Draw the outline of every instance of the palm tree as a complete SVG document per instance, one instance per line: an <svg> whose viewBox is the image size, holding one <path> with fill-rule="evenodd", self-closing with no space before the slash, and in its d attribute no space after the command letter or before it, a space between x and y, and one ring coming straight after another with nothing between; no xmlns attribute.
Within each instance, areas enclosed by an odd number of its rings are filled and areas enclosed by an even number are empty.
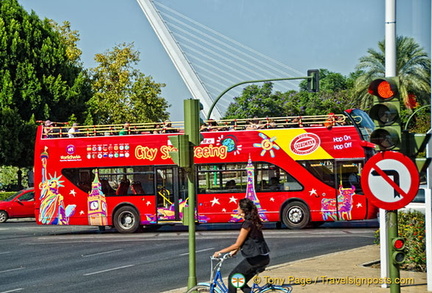
<svg viewBox="0 0 432 293"><path fill-rule="evenodd" d="M422 105L429 104L431 88L430 79L431 61L427 54L413 38L398 36L396 40L396 50L397 54L396 63L396 73L399 78L399 89L400 95L406 106L410 103L409 98L415 96L418 102ZM378 42L379 51L372 49L368 49L368 55L360 58L360 62L356 68L364 73L358 77L355 82L355 96L360 99L363 109L368 109L372 106L373 100L372 96L367 91L370 82L377 78L385 77L385 41Z"/></svg>

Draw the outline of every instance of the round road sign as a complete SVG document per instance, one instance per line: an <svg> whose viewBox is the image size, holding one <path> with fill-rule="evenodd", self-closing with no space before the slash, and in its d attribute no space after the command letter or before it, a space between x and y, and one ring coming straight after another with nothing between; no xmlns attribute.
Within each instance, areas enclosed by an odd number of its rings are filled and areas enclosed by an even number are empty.
<svg viewBox="0 0 432 293"><path fill-rule="evenodd" d="M403 207L412 201L418 192L419 184L419 174L416 166L412 160L408 157L399 152L389 151L385 151L377 154L367 161L363 169L361 179L361 183L364 193L374 205L380 208L388 210L395 210Z"/></svg>

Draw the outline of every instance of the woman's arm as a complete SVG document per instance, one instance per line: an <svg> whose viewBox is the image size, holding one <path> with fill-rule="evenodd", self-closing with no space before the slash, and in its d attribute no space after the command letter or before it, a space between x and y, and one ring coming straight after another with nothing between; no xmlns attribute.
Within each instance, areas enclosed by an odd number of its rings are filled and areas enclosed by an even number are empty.
<svg viewBox="0 0 432 293"><path fill-rule="evenodd" d="M247 237L250 230L250 228L246 229L247 228L241 228L239 234L235 243L225 248L215 252L213 256L216 257L220 256L220 254L231 252L232 255L236 254L238 252L245 241Z"/></svg>

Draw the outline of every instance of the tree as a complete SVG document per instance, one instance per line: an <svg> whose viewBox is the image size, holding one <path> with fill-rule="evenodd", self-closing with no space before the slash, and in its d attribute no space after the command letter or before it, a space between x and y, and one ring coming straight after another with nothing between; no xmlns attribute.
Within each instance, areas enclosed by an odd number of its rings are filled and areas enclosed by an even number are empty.
<svg viewBox="0 0 432 293"><path fill-rule="evenodd" d="M1 0L0 5L0 122L0 162L5 165L24 166L31 166L33 162L33 150L36 120L68 121L72 116L82 120L85 110L85 102L91 97L91 90L89 80L79 63L67 57L65 39L55 30L47 19L42 20L33 12L29 14L18 4L17 0Z"/></svg>
<svg viewBox="0 0 432 293"><path fill-rule="evenodd" d="M307 81L303 81L299 84L300 92L292 90L284 93L279 92L273 93L272 91L273 87L272 83L266 83L261 86L255 85L250 85L244 89L241 96L234 98L234 102L230 104L225 115L226 119L235 118L266 117L309 115L324 115L330 113L341 113L348 109L355 108L359 108L358 100L353 98L353 87L354 81L359 72L353 73L346 77L339 73L333 72L326 69L320 69L320 91L315 93L311 93L307 91Z"/></svg>
<svg viewBox="0 0 432 293"><path fill-rule="evenodd" d="M431 62L426 53L413 38L408 37L398 36L396 40L396 50L397 54L396 63L396 74L399 78L400 83L399 88L400 94L405 104L409 106L413 104L409 97L415 96L418 102L423 105L428 104L430 93L430 76ZM368 94L367 90L370 82L377 78L385 77L385 42L381 40L378 44L379 51L368 49L368 55L360 58L360 62L357 67L358 70L362 70L363 74L357 78L355 85L356 90L356 94L361 101L363 108L370 108L372 104L372 96Z"/></svg>
<svg viewBox="0 0 432 293"><path fill-rule="evenodd" d="M66 55L68 59L72 62L76 62L80 64L81 63L80 58L82 54L82 50L78 48L77 43L80 39L79 36L79 32L76 30L72 30L70 21L64 21L62 25L60 25L53 20L49 20L51 25L60 35L63 42L66 47Z"/></svg>
<svg viewBox="0 0 432 293"><path fill-rule="evenodd" d="M347 89L347 78L342 75L342 74L334 72L332 72L326 69L319 69L320 82L320 92L336 92ZM303 80L300 84L299 86L301 91L307 91L307 81Z"/></svg>
<svg viewBox="0 0 432 293"><path fill-rule="evenodd" d="M278 92L273 94L273 84L270 82L265 82L262 86L256 85L250 85L245 88L244 89L241 96L234 98L234 102L230 104L226 112L225 117L226 119L239 118L262 117L270 117L285 116L284 113L282 94Z"/></svg>
<svg viewBox="0 0 432 293"><path fill-rule="evenodd" d="M353 83L356 73L351 73L349 77L346 77L339 73L333 72L326 69L320 69L320 92L312 93L307 92L307 81L302 81L299 86L300 88L300 92L296 94L290 93L286 99L285 110L288 115L322 115L330 113L341 113L347 109L356 108L360 106L357 100L353 98Z"/></svg>
<svg viewBox="0 0 432 293"><path fill-rule="evenodd" d="M139 62L139 53L133 49L133 44L123 44L115 46L111 51L95 55L95 60L98 64L98 66L90 70L92 78L93 89L95 93L88 103L89 110L86 124L106 124L130 122L143 122L162 121L170 117L166 109L170 106L165 99L160 96L161 92L161 88L166 85L154 82L151 76L146 76L133 66Z"/></svg>

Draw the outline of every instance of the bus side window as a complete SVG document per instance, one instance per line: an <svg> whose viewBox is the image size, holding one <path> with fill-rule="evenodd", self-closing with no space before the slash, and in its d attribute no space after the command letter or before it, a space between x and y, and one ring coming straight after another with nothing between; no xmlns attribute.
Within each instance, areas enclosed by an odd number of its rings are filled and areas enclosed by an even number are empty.
<svg viewBox="0 0 432 293"><path fill-rule="evenodd" d="M107 178L104 178L99 181L101 181L101 185L102 191L105 195L114 195L116 193L115 191L110 185Z"/></svg>
<svg viewBox="0 0 432 293"><path fill-rule="evenodd" d="M126 195L128 194L128 190L130 185L130 181L127 179L122 179L120 182L118 189L117 187L116 195Z"/></svg>
<svg viewBox="0 0 432 293"><path fill-rule="evenodd" d="M277 191L281 190L280 185L279 178L277 177L271 177L270 180L270 184L269 189L273 191Z"/></svg>
<svg viewBox="0 0 432 293"><path fill-rule="evenodd" d="M145 194L145 193L140 181L134 181L131 186L131 187L133 194Z"/></svg>
<svg viewBox="0 0 432 293"><path fill-rule="evenodd" d="M234 189L236 188L236 184L235 180L231 180L227 181L225 185L225 189Z"/></svg>
<svg viewBox="0 0 432 293"><path fill-rule="evenodd" d="M262 181L258 184L257 189L261 191L266 190L270 189L269 188L269 186L266 180L260 180Z"/></svg>
<svg viewBox="0 0 432 293"><path fill-rule="evenodd" d="M91 187L90 183L86 182L84 182L80 181L77 185L80 189L87 193L91 191Z"/></svg>

